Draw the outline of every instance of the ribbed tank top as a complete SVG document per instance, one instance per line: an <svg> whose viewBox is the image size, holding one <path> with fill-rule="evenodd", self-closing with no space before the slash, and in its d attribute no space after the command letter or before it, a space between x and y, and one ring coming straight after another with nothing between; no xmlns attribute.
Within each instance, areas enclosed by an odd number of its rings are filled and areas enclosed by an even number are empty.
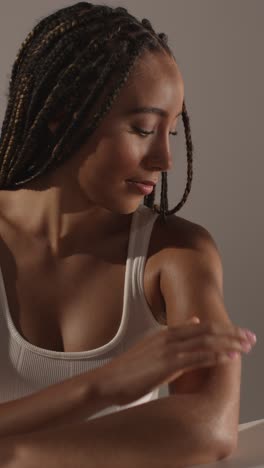
<svg viewBox="0 0 264 468"><path fill-rule="evenodd" d="M41 348L30 343L21 336L15 327L10 314L1 267L0 268L0 403L6 401L17 399L35 392L41 389L106 364L114 358L124 352L145 335L167 327L158 323L153 316L144 294L143 283L144 270L152 228L158 215L145 205L140 205L133 214L130 227L125 273L122 316L119 328L113 339L104 345L91 350L79 352L60 352ZM153 391L126 405L109 407L85 419L91 419L159 398L159 387Z"/></svg>

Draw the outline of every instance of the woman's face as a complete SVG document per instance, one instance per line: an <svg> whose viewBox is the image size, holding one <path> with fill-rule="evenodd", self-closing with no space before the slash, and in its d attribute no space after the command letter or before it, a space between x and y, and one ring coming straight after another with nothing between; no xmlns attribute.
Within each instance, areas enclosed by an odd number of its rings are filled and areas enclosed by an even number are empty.
<svg viewBox="0 0 264 468"><path fill-rule="evenodd" d="M181 114L184 97L184 84L179 70L174 60L164 53L144 53L132 70L126 83L121 90L111 109L102 120L98 127L78 152L81 162L78 173L78 182L83 196L91 203L121 214L129 214L136 210L144 195L137 190L134 185L127 182L128 179L158 181L161 171L169 171L172 167L171 143L173 136L169 133L176 131L178 120L182 118L176 115ZM138 107L155 107L164 111L164 117L157 113L131 112ZM152 133L144 135L143 131Z"/></svg>

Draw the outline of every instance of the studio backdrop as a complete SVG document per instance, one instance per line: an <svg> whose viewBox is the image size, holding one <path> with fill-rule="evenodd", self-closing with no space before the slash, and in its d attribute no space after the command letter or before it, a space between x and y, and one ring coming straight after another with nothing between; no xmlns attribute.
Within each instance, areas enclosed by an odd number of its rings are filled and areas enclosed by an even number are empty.
<svg viewBox="0 0 264 468"><path fill-rule="evenodd" d="M126 0L113 1L101 2L113 6L123 6L140 19L149 18L156 31L166 33L184 79L186 105L190 119L193 145L193 183L187 202L177 214L191 221L202 225L211 233L221 254L224 274L224 298L227 311L234 324L254 331L257 336L257 344L249 355L242 355L242 367L240 423L264 418L264 293L264 246L263 196L264 150L263 146L264 74L263 47L264 39L264 2L260 0ZM7 94L11 68L21 43L32 28L43 17L58 9L78 2L61 0L25 0L21 2L14 0L2 0L0 6L0 119L2 123L7 101ZM169 208L173 208L181 199L186 185L187 163L183 123L180 121L178 138L173 139L174 166L168 175L168 192ZM160 397L167 396L167 385L160 388ZM159 184L155 191L159 197L160 189Z"/></svg>

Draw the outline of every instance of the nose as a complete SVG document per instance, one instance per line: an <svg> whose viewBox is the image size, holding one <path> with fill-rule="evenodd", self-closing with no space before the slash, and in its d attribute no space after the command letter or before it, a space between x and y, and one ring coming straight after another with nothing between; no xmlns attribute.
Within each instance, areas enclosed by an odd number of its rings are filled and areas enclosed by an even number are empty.
<svg viewBox="0 0 264 468"><path fill-rule="evenodd" d="M152 170L167 171L172 169L172 160L170 146L167 136L163 138L155 141L153 145L149 150L148 157L149 164L152 166Z"/></svg>

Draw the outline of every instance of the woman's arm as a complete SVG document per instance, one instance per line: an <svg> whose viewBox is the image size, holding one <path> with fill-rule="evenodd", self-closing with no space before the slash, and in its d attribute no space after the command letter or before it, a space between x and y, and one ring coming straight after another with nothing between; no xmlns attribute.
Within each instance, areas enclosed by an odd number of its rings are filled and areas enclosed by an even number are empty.
<svg viewBox="0 0 264 468"><path fill-rule="evenodd" d="M9 440L3 449L16 456L12 468L47 468L56 468L60 466L67 468L136 468L178 468L191 465L214 462L229 455L232 448L215 437L214 426L211 416L212 408L209 400L198 394L189 394L185 395L174 395L146 403L89 421L42 431L17 437Z"/></svg>
<svg viewBox="0 0 264 468"><path fill-rule="evenodd" d="M97 387L96 368L94 371L90 371L53 385L43 389L35 393L16 400L5 402L0 404L0 440L6 437L40 430L46 427L55 427L67 423L72 423L85 419L103 409L109 406L101 397Z"/></svg>

